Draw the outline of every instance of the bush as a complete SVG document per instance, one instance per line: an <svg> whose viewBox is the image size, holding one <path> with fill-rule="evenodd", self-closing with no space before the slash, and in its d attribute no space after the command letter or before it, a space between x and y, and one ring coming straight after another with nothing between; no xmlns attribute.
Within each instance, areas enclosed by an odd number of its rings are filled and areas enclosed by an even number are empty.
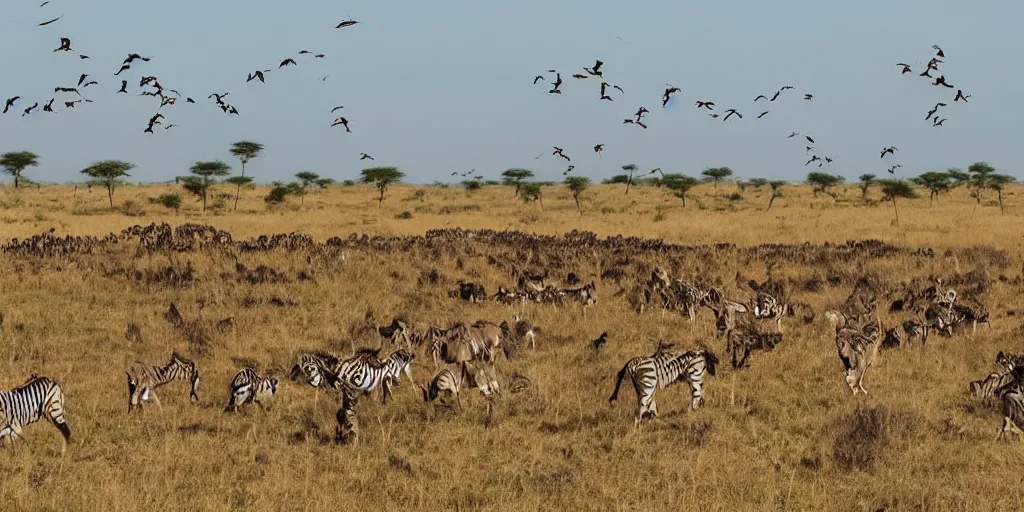
<svg viewBox="0 0 1024 512"><path fill-rule="evenodd" d="M132 200L127 200L123 202L120 208L121 213L126 216L135 217L144 216L145 212L144 208L139 204Z"/></svg>
<svg viewBox="0 0 1024 512"><path fill-rule="evenodd" d="M404 211L399 214L396 215L395 218L401 220L408 220L413 218L413 216L411 212L407 211Z"/></svg>
<svg viewBox="0 0 1024 512"><path fill-rule="evenodd" d="M349 187L353 186L355 185L355 181L351 180L345 180L342 182L342 186Z"/></svg>
<svg viewBox="0 0 1024 512"><path fill-rule="evenodd" d="M733 192L728 198L729 200L734 202L743 200L743 196L738 192Z"/></svg>
<svg viewBox="0 0 1024 512"><path fill-rule="evenodd" d="M181 195L174 193L170 194L164 194L156 198L149 199L152 204L159 204L169 209L179 210L182 203Z"/></svg>
<svg viewBox="0 0 1024 512"><path fill-rule="evenodd" d="M271 191L264 197L264 201L269 204L280 204L284 202L291 191L287 186L278 185L271 189Z"/></svg>

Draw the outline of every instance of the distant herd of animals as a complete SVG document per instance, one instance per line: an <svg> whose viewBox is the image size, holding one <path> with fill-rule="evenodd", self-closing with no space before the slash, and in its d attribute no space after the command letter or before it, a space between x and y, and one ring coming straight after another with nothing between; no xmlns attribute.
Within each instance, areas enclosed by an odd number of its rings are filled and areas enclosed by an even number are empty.
<svg viewBox="0 0 1024 512"><path fill-rule="evenodd" d="M415 252L425 260L449 258L456 247L488 247L487 264L508 271L515 283L488 296L483 285L462 279L448 297L469 302L492 300L515 306L530 302L575 308L580 315L599 307L596 279L585 283L574 271L566 274L567 288L547 270L532 273L524 268L566 268L567 262L599 259L601 283L620 288L611 296L636 312L638 321L656 321L677 313L694 325L705 308L711 313L717 335L713 343L722 346L734 371L741 371L752 361L783 346L785 325L792 320L812 324L819 316L805 303L792 299L793 281L772 278L773 272L787 263L819 265L826 261L854 262L872 258L899 257L935 260L933 249L899 247L876 241L815 245L766 244L743 248L730 244L683 246L657 240L618 236L601 239L592 233L575 231L562 236L540 236L511 231L445 229L428 231L424 236L354 236L319 242L300 234L282 234L235 241L229 233L209 226L155 224L131 227L105 237L57 236L48 232L23 240L13 239L0 248L10 261L28 258L66 260L116 252L134 259L155 252L219 251L225 255L277 251L320 253L337 262L353 251ZM463 391L476 388L485 399L489 418L493 403L507 393L521 393L533 386L528 376L517 373L506 379L498 370L499 352L507 361L545 344L543 330L515 314L508 321L455 322L447 327L395 317L389 325L374 325L379 347L355 349L347 358L322 350L296 352L288 378L302 385L336 390L340 398L335 439L343 443L359 439L357 404L378 390L384 405L404 375L414 388L413 363L419 356L433 363L432 376L419 387L425 403L463 408ZM992 279L979 270L944 278L922 277L886 284L869 274L855 277L847 300L820 315L828 320L846 383L853 395L866 394L865 377L884 349L901 349L914 344L925 345L932 334L947 337L975 334L979 326L990 326L990 313L982 299ZM690 410L703 405L708 376L715 376L720 360L708 346L682 351L673 343L660 342L653 353L628 359L617 374L610 401L615 402L624 381L631 383L637 396L634 426L657 417L656 391L682 381L690 387ZM61 431L66 444L72 433L64 411L66 398L74 399L76 390L65 390L52 378L33 374L23 385L0 393L0 442L11 443L30 425L45 417ZM994 357L996 371L964 387L973 397L1001 403L1003 419L996 440L1008 433L1024 435L1024 354L1001 352ZM195 361L174 351L167 363L137 362L126 368L128 412L141 410L148 401L161 406L155 390L174 381L187 382L191 402L198 401L200 372ZM735 275L736 289L749 292L727 298L725 283L676 278L665 268L677 268L680 255L729 255L741 261L768 261L768 278L765 283ZM268 405L282 388L279 376L262 374L254 367L244 367L230 380L226 413L251 404ZM843 276L811 276L800 288L805 291L841 284ZM580 348L600 354L606 345L617 341L614 333L605 332ZM173 302L164 318L182 330L189 326ZM880 309L896 322L892 328L882 328ZM126 338L140 337L139 326L129 323ZM476 249L456 255L456 269ZM230 317L217 323L217 329L233 329ZM665 263L638 260L644 254Z"/></svg>

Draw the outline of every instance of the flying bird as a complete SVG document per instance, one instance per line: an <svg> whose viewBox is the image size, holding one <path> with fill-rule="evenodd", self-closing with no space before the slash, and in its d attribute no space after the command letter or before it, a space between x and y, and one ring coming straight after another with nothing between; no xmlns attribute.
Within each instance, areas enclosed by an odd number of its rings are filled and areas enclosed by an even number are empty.
<svg viewBox="0 0 1024 512"><path fill-rule="evenodd" d="M325 82L330 75L325 75L325 76L320 78L319 80Z"/></svg>
<svg viewBox="0 0 1024 512"><path fill-rule="evenodd" d="M805 164L805 166L806 166L816 161L819 161L820 159L817 155L813 155Z"/></svg>
<svg viewBox="0 0 1024 512"><path fill-rule="evenodd" d="M573 170L575 166L573 165L569 165L566 171L563 172L563 175L567 175Z"/></svg>
<svg viewBox="0 0 1024 512"><path fill-rule="evenodd" d="M344 108L344 106L335 106L331 111L331 113L333 113L338 110Z"/></svg>
<svg viewBox="0 0 1024 512"><path fill-rule="evenodd" d="M587 75L576 73L572 75L573 78L580 79L586 79L590 77Z"/></svg>
<svg viewBox="0 0 1024 512"><path fill-rule="evenodd" d="M665 90L663 94L663 108L666 107L671 98L671 95L681 91L678 87L671 86Z"/></svg>
<svg viewBox="0 0 1024 512"><path fill-rule="evenodd" d="M880 154L880 158L884 158L884 157L887 153L895 155L893 154L899 149L894 146L890 146L882 149Z"/></svg>
<svg viewBox="0 0 1024 512"><path fill-rule="evenodd" d="M769 113L769 111L765 111L763 112L756 117L759 119L763 117Z"/></svg>
<svg viewBox="0 0 1024 512"><path fill-rule="evenodd" d="M165 130L168 130L174 127L175 127L179 126L175 124L170 124L164 127Z"/></svg>
<svg viewBox="0 0 1024 512"><path fill-rule="evenodd" d="M761 99L765 99L768 100L769 98L767 96L763 95L758 95L754 100L755 102Z"/></svg>
<svg viewBox="0 0 1024 512"><path fill-rule="evenodd" d="M644 107L641 106L634 115L637 121L641 121L644 115L650 112L649 111L649 110Z"/></svg>
<svg viewBox="0 0 1024 512"><path fill-rule="evenodd" d="M735 109L730 109L725 111L726 115L723 119L723 121L727 121L731 116L735 115L739 118L742 119L743 116Z"/></svg>
<svg viewBox="0 0 1024 512"><path fill-rule="evenodd" d="M931 119L933 115L935 115L939 108L947 106L945 103L940 102L935 105L935 106L932 110L928 111L926 118L926 120L927 120Z"/></svg>
<svg viewBox="0 0 1024 512"><path fill-rule="evenodd" d="M54 52L65 51L73 51L71 47L71 39L64 37L60 37L60 45L57 49L53 50Z"/></svg>
<svg viewBox="0 0 1024 512"><path fill-rule="evenodd" d="M91 85L98 85L98 82L96 81L90 81L81 86L83 88L87 87Z"/></svg>
<svg viewBox="0 0 1024 512"><path fill-rule="evenodd" d="M45 112L54 112L52 108L53 103L55 99L53 98L52 97L50 101L43 106L42 110Z"/></svg>
<svg viewBox="0 0 1024 512"><path fill-rule="evenodd" d="M24 110L23 114L22 115L23 117L31 113L31 111L37 108L38 108L39 104L38 101L31 106Z"/></svg>
<svg viewBox="0 0 1024 512"><path fill-rule="evenodd" d="M63 17L61 16L58 17L44 22L38 24L38 26L46 26L51 24L57 21Z"/></svg>
<svg viewBox="0 0 1024 512"><path fill-rule="evenodd" d="M594 151L599 154L603 151L604 145L605 144L598 144L593 147L593 149Z"/></svg>
<svg viewBox="0 0 1024 512"><path fill-rule="evenodd" d="M696 107L699 108L706 108L709 110L713 110L715 103L710 101L697 101L696 103Z"/></svg>
<svg viewBox="0 0 1024 512"><path fill-rule="evenodd" d="M291 58L287 58L280 63L279 68L284 67L290 65L294 65L298 66L295 60Z"/></svg>
<svg viewBox="0 0 1024 512"><path fill-rule="evenodd" d="M786 138L793 138L799 135L801 135L797 132L793 132Z"/></svg>
<svg viewBox="0 0 1024 512"><path fill-rule="evenodd" d="M932 48L936 50L937 50L937 52L936 56L939 57L944 58L945 56L943 50L937 45L933 45Z"/></svg>
<svg viewBox="0 0 1024 512"><path fill-rule="evenodd" d="M366 153L361 153L361 156L359 160L374 160L374 158L368 154Z"/></svg>
<svg viewBox="0 0 1024 512"><path fill-rule="evenodd" d="M609 96L607 96L605 92L607 87L611 85L606 82L602 81L600 85L600 95L599 99L604 100L613 101L613 99Z"/></svg>
<svg viewBox="0 0 1024 512"><path fill-rule="evenodd" d="M132 63L136 60L141 60L145 62L149 62L150 58L142 56L136 53L130 53L127 57L123 62L121 67L117 73L115 73L115 76L119 75L122 72L130 69Z"/></svg>
<svg viewBox="0 0 1024 512"><path fill-rule="evenodd" d="M571 161L570 157L564 154L563 149L558 147L553 146L554 152L553 150L552 155L556 155L561 157L567 160L567 161Z"/></svg>
<svg viewBox="0 0 1024 512"><path fill-rule="evenodd" d="M538 75L534 78L533 83L535 85L536 85L538 81L546 81L544 77L542 75Z"/></svg>
<svg viewBox="0 0 1024 512"><path fill-rule="evenodd" d="M813 95L811 94L805 94L804 99L808 101L813 101Z"/></svg>
<svg viewBox="0 0 1024 512"><path fill-rule="evenodd" d="M647 125L646 125L640 121L635 121L632 119L624 119L623 124L634 124L639 126L645 129L647 129Z"/></svg>
<svg viewBox="0 0 1024 512"><path fill-rule="evenodd" d="M55 94L57 92L72 92L81 96L81 95L77 88L72 88L58 87L54 89Z"/></svg>
<svg viewBox="0 0 1024 512"><path fill-rule="evenodd" d="M335 28L337 29L349 27L359 23L358 21L354 20L346 20L338 24Z"/></svg>
<svg viewBox="0 0 1024 512"><path fill-rule="evenodd" d="M601 67L603 66L603 62L601 60L597 60L593 68L582 68L591 75L598 76L603 76L603 71L601 71Z"/></svg>
<svg viewBox="0 0 1024 512"><path fill-rule="evenodd" d="M946 119L946 118L939 119L937 115L935 119L933 122L933 126L935 127L942 126L942 125Z"/></svg>
<svg viewBox="0 0 1024 512"><path fill-rule="evenodd" d="M903 166L899 164L897 164L887 169L887 172L894 175L897 168L901 168Z"/></svg>
<svg viewBox="0 0 1024 512"><path fill-rule="evenodd" d="M119 91L116 92L120 93L127 93L127 89L126 91L127 85L127 80L122 80L122 82L121 87Z"/></svg>
<svg viewBox="0 0 1024 512"><path fill-rule="evenodd" d="M967 98L971 97L971 95L964 95L962 90L958 89L957 92L954 102L961 100L965 102L966 103L967 102Z"/></svg>
<svg viewBox="0 0 1024 512"><path fill-rule="evenodd" d="M936 78L932 85L938 86L940 85L949 88L954 88L954 86L950 84L947 84L943 75L940 75L940 76Z"/></svg>
<svg viewBox="0 0 1024 512"><path fill-rule="evenodd" d="M331 127L333 127L339 125L343 125L345 128L346 132L351 133L351 131L348 124L348 120L343 117L339 117L332 123Z"/></svg>
<svg viewBox="0 0 1024 512"><path fill-rule="evenodd" d="M553 85L553 88L547 92L553 94L561 94L560 87L563 82L561 78L560 73L556 72L556 80Z"/></svg>
<svg viewBox="0 0 1024 512"><path fill-rule="evenodd" d="M806 140L811 143L814 144L815 142L813 138L809 136L805 136Z"/></svg>
<svg viewBox="0 0 1024 512"><path fill-rule="evenodd" d="M271 70L258 70L253 73L249 74L246 83L250 82L255 79L258 79L261 83L265 83L265 78L264 73Z"/></svg>
<svg viewBox="0 0 1024 512"><path fill-rule="evenodd" d="M903 63L899 63L896 65L902 67L901 75L902 74L904 74L912 72L911 66L907 64Z"/></svg>

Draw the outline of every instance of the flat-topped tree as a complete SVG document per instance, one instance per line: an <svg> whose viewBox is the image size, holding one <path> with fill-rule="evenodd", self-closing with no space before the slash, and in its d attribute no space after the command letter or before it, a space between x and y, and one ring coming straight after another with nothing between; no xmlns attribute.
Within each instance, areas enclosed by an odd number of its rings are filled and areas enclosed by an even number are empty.
<svg viewBox="0 0 1024 512"><path fill-rule="evenodd" d="M953 184L953 178L947 172L926 172L911 180L914 183L929 190L929 200L930 204L937 199L940 194L952 188Z"/></svg>
<svg viewBox="0 0 1024 512"><path fill-rule="evenodd" d="M535 201L538 201L542 210L543 210L542 194L542 184L535 182L525 182L521 186L520 196L524 203Z"/></svg>
<svg viewBox="0 0 1024 512"><path fill-rule="evenodd" d="M628 195L629 190L633 183L633 179L638 166L634 164L627 164L622 166L622 170L628 172L627 178L625 182L626 185L625 194Z"/></svg>
<svg viewBox="0 0 1024 512"><path fill-rule="evenodd" d="M952 181L952 187L956 187L964 184L970 181L971 175L965 172L958 168L950 168L944 173L949 176Z"/></svg>
<svg viewBox="0 0 1024 512"><path fill-rule="evenodd" d="M748 179L748 184L756 189L754 190L759 190L769 184L769 180L762 178L754 178L749 180Z"/></svg>
<svg viewBox="0 0 1024 512"><path fill-rule="evenodd" d="M990 174L988 177L988 188L996 191L1001 214L1004 214L1003 195L1004 186L1015 182L1015 178L1009 175L997 174Z"/></svg>
<svg viewBox="0 0 1024 512"><path fill-rule="evenodd" d="M300 201L300 205L304 204L304 198L308 188L316 182L321 177L317 173L306 171L295 174L295 176L299 181L300 185L299 189Z"/></svg>
<svg viewBox="0 0 1024 512"><path fill-rule="evenodd" d="M176 178L176 182L180 182L185 190L201 198L203 205L203 211L205 211L207 206L207 197L209 188L216 184L219 177L227 176L232 168L229 165L221 161L208 161L206 162L196 162L190 169L191 175Z"/></svg>
<svg viewBox="0 0 1024 512"><path fill-rule="evenodd" d="M335 180L330 178L318 178L314 183L322 190L326 190L330 185L335 183Z"/></svg>
<svg viewBox="0 0 1024 512"><path fill-rule="evenodd" d="M976 162L968 167L969 178L967 180L970 187L974 189L974 196L976 200L976 206L982 201L981 192L984 189L989 188L989 177L994 174L996 169L990 165L984 162Z"/></svg>
<svg viewBox="0 0 1024 512"><path fill-rule="evenodd" d="M867 197L870 186L875 183L876 176L872 174L864 174L859 177L860 181L858 185L861 190L862 194L862 200L867 200Z"/></svg>
<svg viewBox="0 0 1024 512"><path fill-rule="evenodd" d="M261 154L264 149L263 145L259 143L250 141L241 141L233 144L230 150L231 154L240 160L241 164L241 176L245 176L245 171L246 165L251 159L256 158Z"/></svg>
<svg viewBox="0 0 1024 512"><path fill-rule="evenodd" d="M771 195L767 206L766 211L769 211L775 199L782 196L782 187L788 183L786 181L778 180L773 180L768 182L771 190Z"/></svg>
<svg viewBox="0 0 1024 512"><path fill-rule="evenodd" d="M582 216L582 209L580 201L580 195L590 186L590 179L582 176L570 176L565 179L565 184L572 194L573 198L580 213Z"/></svg>
<svg viewBox="0 0 1024 512"><path fill-rule="evenodd" d="M521 191L522 185L524 181L533 177L534 173L530 170L517 168L513 168L502 172L503 184L514 187L514 197L518 197Z"/></svg>
<svg viewBox="0 0 1024 512"><path fill-rule="evenodd" d="M836 197L830 192L830 188L841 184L845 182L845 177L818 172L812 172L807 175L806 182L812 186L812 193L815 198L819 193L823 193Z"/></svg>
<svg viewBox="0 0 1024 512"><path fill-rule="evenodd" d="M703 171L702 174L705 178L712 182L715 190L717 192L717 187L720 181L733 175L733 171L727 167L721 167L719 168L709 168Z"/></svg>
<svg viewBox="0 0 1024 512"><path fill-rule="evenodd" d="M236 193L233 210L236 210L240 195L240 189L244 186L248 188L252 186L253 178L248 176L233 176L227 179L223 182L236 186Z"/></svg>
<svg viewBox="0 0 1024 512"><path fill-rule="evenodd" d="M5 172L13 176L14 180L15 189L19 188L20 182L22 179L22 175L26 168L39 165L39 156L31 152L23 151L21 152L10 152L0 155L0 164L5 170Z"/></svg>
<svg viewBox="0 0 1024 512"><path fill-rule="evenodd" d="M392 184L400 182L405 175L394 167L373 167L361 171L362 176L361 181L364 183L373 184L379 192L379 205L383 202L388 187Z"/></svg>
<svg viewBox="0 0 1024 512"><path fill-rule="evenodd" d="M897 202L897 198L904 198L909 199L917 196L911 185L907 182L903 180L880 180L878 183L883 194L882 201L892 201L894 209L896 225L899 226L899 220Z"/></svg>
<svg viewBox="0 0 1024 512"><path fill-rule="evenodd" d="M700 183L698 179L678 173L671 173L663 175L659 182L661 186L673 191L674 195L682 200L684 209L686 205L686 193Z"/></svg>
<svg viewBox="0 0 1024 512"><path fill-rule="evenodd" d="M112 160L107 160L94 163L80 172L87 175L98 184L102 185L106 188L111 209L114 209L113 196L115 188L122 183L121 178L129 176L128 171L134 168L134 164L122 161Z"/></svg>

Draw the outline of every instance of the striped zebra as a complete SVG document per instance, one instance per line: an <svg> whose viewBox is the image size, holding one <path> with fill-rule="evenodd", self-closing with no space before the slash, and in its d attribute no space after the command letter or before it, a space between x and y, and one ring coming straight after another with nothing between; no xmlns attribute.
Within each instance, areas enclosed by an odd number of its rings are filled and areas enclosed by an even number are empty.
<svg viewBox="0 0 1024 512"><path fill-rule="evenodd" d="M386 359L382 360L372 353L362 353L345 360L340 363L330 372L334 374L334 387L338 388L354 399L361 395L370 394L378 387L382 387L382 400L384 404L391 393L391 387L399 382L402 373L406 374L411 383L415 386L411 371L411 365L416 356L403 349L392 353Z"/></svg>
<svg viewBox="0 0 1024 512"><path fill-rule="evenodd" d="M653 356L631 358L618 373L615 388L608 402L616 402L623 379L628 375L633 384L637 394L638 404L634 423L637 427L645 417L657 417L658 413L654 395L657 389L666 387L678 381L686 381L691 389L691 409L695 410L703 403L702 388L705 372L715 376L717 358L711 351L690 351L678 354L659 349Z"/></svg>
<svg viewBox="0 0 1024 512"><path fill-rule="evenodd" d="M238 406L248 403L262 404L276 394L279 383L278 379L274 377L263 378L254 368L244 368L236 374L231 383L229 402L224 412L236 411Z"/></svg>
<svg viewBox="0 0 1024 512"><path fill-rule="evenodd" d="M317 388L326 383L327 385L334 386L332 369L340 363L340 360L335 357L325 353L303 353L298 356L298 361L290 370L289 376L292 381L296 381L302 376L312 387Z"/></svg>
<svg viewBox="0 0 1024 512"><path fill-rule="evenodd" d="M449 369L443 369L436 374L429 384L429 387L421 386L423 394L423 398L425 402L433 402L444 392L449 400L453 395L457 402L459 409L462 409L460 394L461 381L458 375Z"/></svg>
<svg viewBox="0 0 1024 512"><path fill-rule="evenodd" d="M1022 428L1024 424L1024 390L1022 386L1024 382L1024 367L1018 365L1011 374L1013 381L995 392L1000 396L1002 405L1003 422L995 441L1004 438L1006 433L1010 432L1019 436L1024 435Z"/></svg>
<svg viewBox="0 0 1024 512"><path fill-rule="evenodd" d="M173 351L170 363L164 366L155 366L135 361L127 371L129 401L128 413L137 408L141 410L142 402L147 401L152 397L156 402L158 406L162 408L159 399L155 393L154 389L176 380L190 380L190 401L195 402L199 399L196 393L199 381L199 374L193 361L183 358Z"/></svg>
<svg viewBox="0 0 1024 512"><path fill-rule="evenodd" d="M746 361L751 352L758 350L771 351L783 340L783 334L780 332L762 333L751 329L738 329L730 332L727 339L731 356L731 361L733 368L740 368L746 365Z"/></svg>
<svg viewBox="0 0 1024 512"><path fill-rule="evenodd" d="M855 396L859 392L868 393L862 384L864 376L877 357L878 350L882 340L879 330L879 324L875 322L865 326L863 330L844 328L836 332L836 346L845 370L845 380Z"/></svg>
<svg viewBox="0 0 1024 512"><path fill-rule="evenodd" d="M63 437L62 454L71 436L71 431L65 420L64 413L64 394L59 384L49 378L33 375L26 383L7 391L0 391L0 446L4 445L8 438L12 444L21 435L24 427L36 422L45 416L61 433Z"/></svg>
<svg viewBox="0 0 1024 512"><path fill-rule="evenodd" d="M969 382L968 388L970 395L983 400L1000 398L999 393L1005 390L1006 386L1014 382L1013 373L999 373L993 372L983 379Z"/></svg>
<svg viewBox="0 0 1024 512"><path fill-rule="evenodd" d="M1000 351L996 357L996 366L1001 368L1008 373L1013 371L1017 366L1024 366L1024 354L1006 353Z"/></svg>
<svg viewBox="0 0 1024 512"><path fill-rule="evenodd" d="M680 313L686 315L692 323L695 321L697 311L706 293L691 283L676 279L673 284L673 288L675 301L680 309Z"/></svg>
<svg viewBox="0 0 1024 512"><path fill-rule="evenodd" d="M773 296L765 293L758 293L753 303L752 310L754 317L761 320L771 319L775 320L778 332L782 332L781 326L783 317L788 314L792 315L792 309L786 304L777 299Z"/></svg>

